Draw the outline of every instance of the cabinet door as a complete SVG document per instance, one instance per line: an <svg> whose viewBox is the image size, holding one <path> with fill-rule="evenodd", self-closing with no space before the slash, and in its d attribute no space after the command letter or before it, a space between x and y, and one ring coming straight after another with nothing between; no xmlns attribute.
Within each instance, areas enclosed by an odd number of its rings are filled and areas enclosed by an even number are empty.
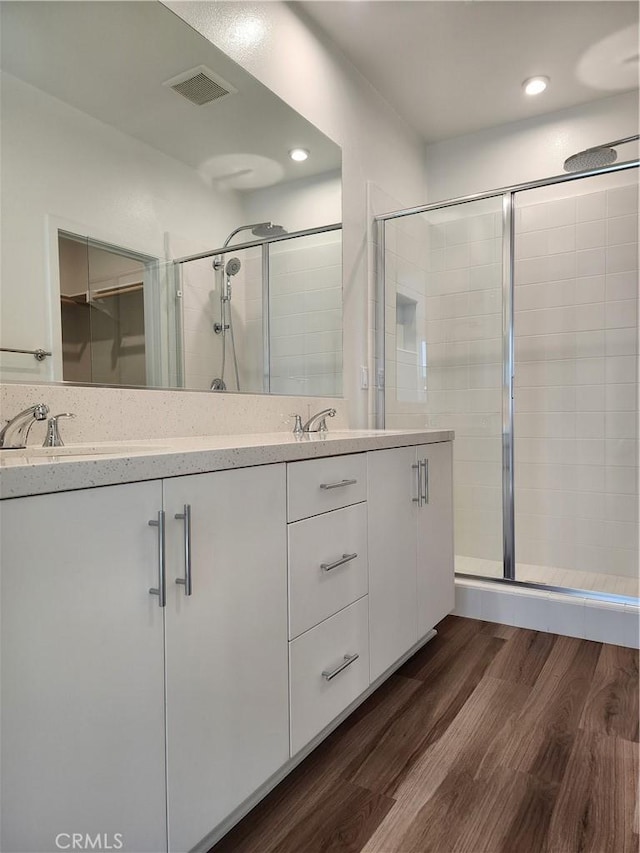
<svg viewBox="0 0 640 853"><path fill-rule="evenodd" d="M164 723L163 614L149 588L158 586L157 531L148 525L161 507L161 485L157 481L4 501L1 505L2 787L2 849L9 851L52 851L70 844L74 832L133 853L166 851Z"/></svg>
<svg viewBox="0 0 640 853"><path fill-rule="evenodd" d="M418 511L417 579L418 633L421 638L454 608L454 556L453 533L452 466L452 442L418 446L418 462L423 461L423 490L427 500Z"/></svg>
<svg viewBox="0 0 640 853"><path fill-rule="evenodd" d="M190 850L288 759L287 548L285 465L274 465L175 478L164 482L168 532L166 639L169 847L173 852ZM177 585L184 568L183 521L174 519L187 503L191 506L192 596L186 597L184 585Z"/></svg>
<svg viewBox="0 0 640 853"><path fill-rule="evenodd" d="M416 523L417 505L412 498L417 497L416 480L416 451L414 447L368 452L369 574L370 641L370 672L372 681L376 679L417 641L416 568Z"/></svg>

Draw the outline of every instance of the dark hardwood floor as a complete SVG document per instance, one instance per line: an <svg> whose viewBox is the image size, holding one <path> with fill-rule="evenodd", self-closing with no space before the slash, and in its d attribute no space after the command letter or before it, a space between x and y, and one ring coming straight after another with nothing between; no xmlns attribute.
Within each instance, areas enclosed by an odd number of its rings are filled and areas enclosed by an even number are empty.
<svg viewBox="0 0 640 853"><path fill-rule="evenodd" d="M638 805L638 651L451 616L438 625L438 637L417 653L213 849L213 853L469 853L635 853L639 850L640 812Z"/></svg>

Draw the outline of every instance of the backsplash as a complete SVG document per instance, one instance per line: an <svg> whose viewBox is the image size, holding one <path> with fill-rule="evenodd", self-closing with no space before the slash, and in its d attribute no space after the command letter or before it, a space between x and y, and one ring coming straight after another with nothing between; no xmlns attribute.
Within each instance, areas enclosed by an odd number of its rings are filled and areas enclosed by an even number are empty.
<svg viewBox="0 0 640 853"><path fill-rule="evenodd" d="M67 385L7 383L0 385L0 416L3 422L29 406L42 402L48 405L52 416L61 412L73 412L77 417L62 422L61 429L65 443L93 442L205 435L215 435L290 431L293 426L292 412L301 413L303 420L320 409L332 406L337 410L336 417L328 421L329 430L348 428L347 403L344 399L330 398L252 395L243 394L73 386ZM45 423L36 423L31 430L29 444L41 444L45 435Z"/></svg>

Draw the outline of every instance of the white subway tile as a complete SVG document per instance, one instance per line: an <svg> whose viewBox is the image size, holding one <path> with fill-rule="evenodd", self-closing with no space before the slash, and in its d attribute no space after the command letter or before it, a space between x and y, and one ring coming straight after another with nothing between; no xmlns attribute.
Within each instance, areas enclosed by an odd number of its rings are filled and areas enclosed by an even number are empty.
<svg viewBox="0 0 640 853"><path fill-rule="evenodd" d="M610 246L606 248L606 270L607 274L638 270L638 244L635 242L618 245Z"/></svg>
<svg viewBox="0 0 640 853"><path fill-rule="evenodd" d="M638 521L638 511L639 507L637 494L606 494L604 497L605 502L604 515L605 520L610 521L616 521L633 522L637 527Z"/></svg>
<svg viewBox="0 0 640 853"><path fill-rule="evenodd" d="M608 301L627 300L636 300L639 288L637 272L632 270L618 273L611 273L606 276L606 297Z"/></svg>
<svg viewBox="0 0 640 853"><path fill-rule="evenodd" d="M577 331L575 334L575 354L576 358L593 358L605 356L605 332L601 329L593 329L585 331ZM598 315L604 319L602 312L598 311Z"/></svg>
<svg viewBox="0 0 640 853"><path fill-rule="evenodd" d="M605 416L603 412L582 412L576 419L576 436L579 438L604 438L605 434Z"/></svg>
<svg viewBox="0 0 640 853"><path fill-rule="evenodd" d="M605 303L606 329L633 327L637 327L637 299L628 299L612 302Z"/></svg>
<svg viewBox="0 0 640 853"><path fill-rule="evenodd" d="M632 185L607 190L607 217L612 218L637 213L638 207L638 189L637 185Z"/></svg>
<svg viewBox="0 0 640 853"><path fill-rule="evenodd" d="M606 411L635 411L637 406L638 394L636 383L629 383L627 384L609 384L606 388Z"/></svg>
<svg viewBox="0 0 640 853"><path fill-rule="evenodd" d="M638 465L638 445L636 439L615 438L606 440L606 464L609 466L618 466L629 467Z"/></svg>
<svg viewBox="0 0 640 853"><path fill-rule="evenodd" d="M596 385L605 383L605 358L580 358L576 360L576 381L577 385Z"/></svg>
<svg viewBox="0 0 640 853"><path fill-rule="evenodd" d="M606 250L603 248L593 248L576 252L576 272L579 277L584 277L604 274L606 265Z"/></svg>
<svg viewBox="0 0 640 853"><path fill-rule="evenodd" d="M576 203L574 197L532 205L521 208L520 230L527 231L561 227L567 225L574 224L576 217Z"/></svg>
<svg viewBox="0 0 640 853"><path fill-rule="evenodd" d="M601 384L599 385L582 385L575 388L575 408L577 412L602 411L605 409L605 386Z"/></svg>
<svg viewBox="0 0 640 853"><path fill-rule="evenodd" d="M576 227L576 248L580 250L589 249L605 246L606 242L606 224L604 219L579 223Z"/></svg>
<svg viewBox="0 0 640 853"><path fill-rule="evenodd" d="M526 233L518 233L515 235L514 248L514 256L516 260L538 257L546 255L548 250L548 231L543 230L539 231L533 231Z"/></svg>
<svg viewBox="0 0 640 853"><path fill-rule="evenodd" d="M636 214L607 219L607 244L612 245L637 242L638 238L638 217L636 212Z"/></svg>
<svg viewBox="0 0 640 853"><path fill-rule="evenodd" d="M620 329L609 329L605 331L606 341L606 356L635 355L638 353L638 333L636 328L624 328Z"/></svg>
<svg viewBox="0 0 640 853"><path fill-rule="evenodd" d="M575 284L575 303L581 303L600 302L604 301L605 295L605 276L590 276L577 278Z"/></svg>
<svg viewBox="0 0 640 853"><path fill-rule="evenodd" d="M638 433L638 417L636 412L606 412L605 418L606 434L606 438L619 439L632 439L637 441Z"/></svg>
<svg viewBox="0 0 640 853"><path fill-rule="evenodd" d="M617 466L607 466L605 469L605 489L607 493L636 496L638 487L637 482L637 477L638 473L636 468L628 468Z"/></svg>
<svg viewBox="0 0 640 853"><path fill-rule="evenodd" d="M578 222L582 222L604 218L607 212L606 199L606 195L605 191L578 196L576 200L576 217Z"/></svg>

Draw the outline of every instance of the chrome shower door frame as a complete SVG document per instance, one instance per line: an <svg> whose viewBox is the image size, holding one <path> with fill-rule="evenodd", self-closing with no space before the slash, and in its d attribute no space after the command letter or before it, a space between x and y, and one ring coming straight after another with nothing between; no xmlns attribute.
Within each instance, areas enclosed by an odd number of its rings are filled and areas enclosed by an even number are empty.
<svg viewBox="0 0 640 853"><path fill-rule="evenodd" d="M379 429L385 429L386 400L385 395L386 338L385 319L385 253L386 223L392 220L502 196L503 251L502 256L502 500L503 546L503 578L483 578L481 579L508 581L522 586L539 587L549 590L551 587L516 580L515 545L514 424L514 378L515 368L514 345L514 290L515 196L520 192L640 167L640 160L636 159L582 172L569 173L535 181L382 214L375 217L376 260L375 281L376 301L375 356L376 384L374 425ZM619 600L621 596L597 594L592 597Z"/></svg>

